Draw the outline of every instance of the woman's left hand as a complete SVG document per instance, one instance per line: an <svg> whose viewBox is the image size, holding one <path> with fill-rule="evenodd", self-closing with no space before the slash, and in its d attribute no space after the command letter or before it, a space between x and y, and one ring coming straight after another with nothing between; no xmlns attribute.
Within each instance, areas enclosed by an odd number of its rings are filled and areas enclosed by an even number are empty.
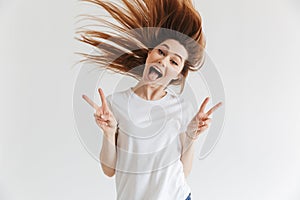
<svg viewBox="0 0 300 200"><path fill-rule="evenodd" d="M188 126L186 131L188 136L194 139L197 139L200 134L206 130L211 122L211 118L208 117L216 110L216 109L222 105L222 102L217 103L216 105L212 107L209 111L205 113L204 111L205 107L209 100L209 96L208 98L207 96L200 107L199 111L197 113L191 121Z"/></svg>

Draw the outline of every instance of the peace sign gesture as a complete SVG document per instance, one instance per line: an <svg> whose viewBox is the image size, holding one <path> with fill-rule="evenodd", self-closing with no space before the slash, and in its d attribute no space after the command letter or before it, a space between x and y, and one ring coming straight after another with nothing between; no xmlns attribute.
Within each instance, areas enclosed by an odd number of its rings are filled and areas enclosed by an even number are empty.
<svg viewBox="0 0 300 200"><path fill-rule="evenodd" d="M105 96L101 88L98 89L98 90L102 104L100 107L85 95L82 95L83 99L96 110L96 113L94 113L95 120L97 124L103 131L106 136L114 136L114 135L116 132L117 126L117 122L113 114L109 108L107 104Z"/></svg>
<svg viewBox="0 0 300 200"><path fill-rule="evenodd" d="M191 121L188 126L186 132L187 136L194 140L197 139L200 134L208 128L208 126L211 122L211 118L208 117L218 108L222 105L222 102L217 103L216 105L212 107L209 111L205 113L204 111L207 104L209 100L209 96L208 98L207 96L200 107L199 111L197 113Z"/></svg>

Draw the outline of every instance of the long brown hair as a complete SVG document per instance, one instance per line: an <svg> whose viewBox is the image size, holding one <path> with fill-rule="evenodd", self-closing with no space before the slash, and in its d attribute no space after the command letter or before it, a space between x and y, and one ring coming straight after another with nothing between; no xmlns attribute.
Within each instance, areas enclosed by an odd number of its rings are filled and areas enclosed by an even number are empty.
<svg viewBox="0 0 300 200"><path fill-rule="evenodd" d="M92 45L102 52L97 55L78 53L86 58L79 62L88 61L96 62L100 66L119 73L129 75L139 80L142 76L143 70L144 69L136 66L143 66L146 60L148 51L160 43L167 39L174 39L178 41L185 47L188 52L188 58L184 64L183 70L181 71L182 79L172 80L169 84L177 85L181 85L181 93L189 70L194 71L199 70L203 65L205 58L205 50L206 42L202 28L202 21L201 17L192 4L191 0L121 0L121 4L100 0L80 0L84 2L89 2L105 9L119 24L117 24L103 18L90 15L81 15L89 19L96 20L98 26L110 28L113 32L80 29L75 32L80 34L81 38L74 37L80 41Z"/></svg>

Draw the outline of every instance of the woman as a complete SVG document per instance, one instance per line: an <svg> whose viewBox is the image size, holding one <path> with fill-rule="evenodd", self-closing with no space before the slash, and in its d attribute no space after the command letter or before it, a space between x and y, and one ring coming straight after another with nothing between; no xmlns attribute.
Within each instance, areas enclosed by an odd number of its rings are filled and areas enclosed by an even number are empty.
<svg viewBox="0 0 300 200"><path fill-rule="evenodd" d="M124 34L110 35L106 32L96 31L83 31L84 35L79 40L95 46L103 52L101 56L83 54L89 60L97 62L101 67L135 77L138 81L137 85L124 91L117 92L106 97L100 87L99 92L102 104L98 106L84 94L83 98L97 111L94 115L96 122L104 134L100 158L102 168L105 174L110 177L116 175L117 200L168 199L177 200L191 199L191 188L187 185L186 178L191 171L194 149L193 144L200 134L207 129L211 120L209 116L220 106L221 102L212 107L208 112L204 112L205 107L208 102L209 98L205 99L198 111L192 111L185 100L168 90L168 85L180 85L182 91L189 70L193 71L197 70L203 65L205 41L202 30L201 17L193 7L191 1L160 0L154 1L123 0L124 8L112 3L95 0L86 0L100 6L110 13L122 26L118 26L102 19L97 19L100 24L105 24ZM115 46L105 41L110 40L120 47ZM119 47L128 48L130 52L123 50ZM102 41L92 38L94 37L102 39Z"/></svg>

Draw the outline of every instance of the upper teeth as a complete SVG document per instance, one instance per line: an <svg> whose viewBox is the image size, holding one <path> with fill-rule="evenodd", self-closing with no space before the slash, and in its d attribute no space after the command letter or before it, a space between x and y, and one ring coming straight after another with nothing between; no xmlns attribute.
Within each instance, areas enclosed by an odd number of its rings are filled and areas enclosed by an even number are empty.
<svg viewBox="0 0 300 200"><path fill-rule="evenodd" d="M160 70L153 66L150 67L150 72L154 70L158 75L158 78L162 77L162 74Z"/></svg>
<svg viewBox="0 0 300 200"><path fill-rule="evenodd" d="M162 74L162 71L158 68L155 66L151 66L154 68Z"/></svg>

